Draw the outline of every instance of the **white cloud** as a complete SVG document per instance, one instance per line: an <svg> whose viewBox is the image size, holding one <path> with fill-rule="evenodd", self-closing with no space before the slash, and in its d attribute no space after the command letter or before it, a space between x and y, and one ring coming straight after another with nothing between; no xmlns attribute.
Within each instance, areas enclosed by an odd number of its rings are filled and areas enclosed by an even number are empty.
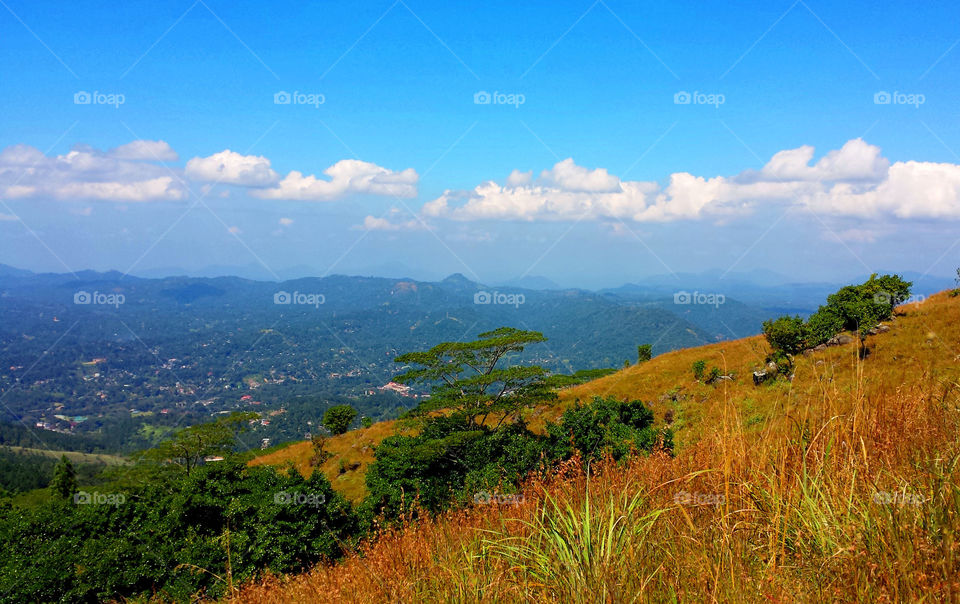
<svg viewBox="0 0 960 604"><path fill-rule="evenodd" d="M245 155L227 149L206 157L195 157L188 161L185 168L185 176L194 181L210 182L252 187L262 187L275 184L279 178L278 174L272 170L270 160L263 156Z"/></svg>
<svg viewBox="0 0 960 604"><path fill-rule="evenodd" d="M672 173L665 186L653 181L623 181L602 169L591 170L577 165L570 159L562 160L534 180L531 173L513 171L504 186L490 180L469 191L447 191L421 208L423 216L461 220L510 220L531 221L597 219L616 219L640 222L723 217L750 212L758 206L775 204L805 207L822 214L873 217L888 215L904 218L960 218L960 165L910 161L892 163L881 155L881 149L856 138L814 162L814 147L805 146L776 153L761 170L748 170L732 176L703 177L687 173Z"/></svg>
<svg viewBox="0 0 960 604"><path fill-rule="evenodd" d="M323 171L329 180L320 179L312 175L304 176L301 172L293 171L273 187L252 192L255 196L267 199L275 199L309 201L330 201L340 199L351 194L365 194L408 198L415 197L417 193L418 174L411 167L398 173L372 163L355 160L342 160Z"/></svg>
<svg viewBox="0 0 960 604"><path fill-rule="evenodd" d="M532 171L524 172L514 169L508 177L507 182L507 186L514 187L528 185L532 182Z"/></svg>
<svg viewBox="0 0 960 604"><path fill-rule="evenodd" d="M119 159L134 160L159 161L167 162L172 161L177 161L179 158L178 154L164 141L136 140L131 142L117 147L108 151L108 155Z"/></svg>
<svg viewBox="0 0 960 604"><path fill-rule="evenodd" d="M80 144L64 155L48 156L30 145L19 144L0 150L0 196L11 199L42 198L57 200L85 199L124 202L140 202L185 199L186 190L170 170L154 163L117 157L114 150L105 152ZM134 141L134 147L122 146L116 149L128 149L120 154L134 157L138 142L153 144L148 141Z"/></svg>
<svg viewBox="0 0 960 604"><path fill-rule="evenodd" d="M278 220L278 224L282 226L289 226L293 224L294 220L286 217L282 217Z"/></svg>
<svg viewBox="0 0 960 604"><path fill-rule="evenodd" d="M386 218L367 215L362 225L356 228L372 231L409 231L420 230L425 228L422 222L416 219L393 222Z"/></svg>
<svg viewBox="0 0 960 604"><path fill-rule="evenodd" d="M544 183L553 185L566 191L579 192L608 193L620 191L620 182L618 178L609 174L606 170L601 168L590 170L575 164L572 157L557 163L551 170L542 171L540 178Z"/></svg>

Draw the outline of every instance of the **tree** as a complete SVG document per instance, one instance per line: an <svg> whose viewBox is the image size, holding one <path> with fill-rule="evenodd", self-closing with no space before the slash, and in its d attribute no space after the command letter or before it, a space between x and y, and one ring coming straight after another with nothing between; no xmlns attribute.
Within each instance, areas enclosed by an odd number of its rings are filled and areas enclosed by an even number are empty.
<svg viewBox="0 0 960 604"><path fill-rule="evenodd" d="M334 435L337 435L345 433L357 415L357 411L350 405L344 404L330 407L325 413L322 422Z"/></svg>
<svg viewBox="0 0 960 604"><path fill-rule="evenodd" d="M72 464L66 455L62 455L60 461L54 469L53 479L50 484L51 491L59 498L65 500L70 500L78 490L78 485L76 477L76 472Z"/></svg>
<svg viewBox="0 0 960 604"><path fill-rule="evenodd" d="M546 338L538 332L503 327L478 335L479 339L471 342L444 342L426 351L409 353L398 356L395 362L418 365L396 376L394 380L401 383L432 383L431 397L412 411L414 415L427 416L430 412L443 409L469 427L479 422L482 426L491 415L500 415L498 426L508 418L518 418L521 408L555 399L546 369L532 365L500 367L501 362L509 355L522 352L527 344L544 342Z"/></svg>
<svg viewBox="0 0 960 604"><path fill-rule="evenodd" d="M772 321L764 321L763 326L763 331L768 341L773 349L788 354L796 354L802 351L805 345L806 337L804 322L799 316L782 316Z"/></svg>
<svg viewBox="0 0 960 604"><path fill-rule="evenodd" d="M248 412L236 412L212 422L191 426L181 430L172 438L149 450L140 453L142 460L163 463L171 463L181 467L188 475L209 456L225 456L231 453L235 446L237 434L245 429L249 421L259 417L258 413Z"/></svg>
<svg viewBox="0 0 960 604"><path fill-rule="evenodd" d="M638 358L637 363L639 364L647 361L652 358L652 344L644 344L638 346Z"/></svg>

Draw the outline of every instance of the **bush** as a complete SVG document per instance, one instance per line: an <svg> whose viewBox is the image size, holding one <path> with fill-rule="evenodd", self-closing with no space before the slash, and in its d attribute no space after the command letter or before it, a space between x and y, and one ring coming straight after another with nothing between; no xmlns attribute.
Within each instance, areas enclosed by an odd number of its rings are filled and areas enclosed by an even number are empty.
<svg viewBox="0 0 960 604"><path fill-rule="evenodd" d="M805 347L814 347L824 343L844 329L844 319L837 308L832 306L820 306L818 311L809 317L806 327L806 336Z"/></svg>
<svg viewBox="0 0 960 604"><path fill-rule="evenodd" d="M803 350L806 339L806 331L803 319L798 316L782 316L774 321L764 321L763 326L763 332L772 348L790 354L796 354Z"/></svg>
<svg viewBox="0 0 960 604"><path fill-rule="evenodd" d="M522 479L534 471L547 470L555 463L577 454L589 460L598 459L608 454L618 460L633 450L649 451L661 441L666 448L672 447L672 433L655 430L653 412L641 401L622 402L598 397L586 405L577 404L565 411L559 424L547 423L547 437L533 433L521 422L512 422L495 430L481 425L467 431L458 419L443 416L432 418L418 436L396 435L383 440L375 452L376 461L370 466L366 478L369 494L362 507L367 518L380 513L389 520L414 511L414 504L431 513L441 512L452 504L470 503L476 494L483 491L505 493L516 489Z"/></svg>
<svg viewBox="0 0 960 604"><path fill-rule="evenodd" d="M861 339L882 321L890 319L896 306L908 299L912 283L905 281L897 275L885 275L878 277L874 274L863 284L846 286L827 297L827 305L822 306L805 322L797 316L793 317L785 316L763 323L763 331L773 350L781 356L796 354L807 348L823 344L843 330L857 331Z"/></svg>
<svg viewBox="0 0 960 604"><path fill-rule="evenodd" d="M693 373L696 380L699 381L703 379L706 366L706 362L703 360L698 360L693 363L692 368Z"/></svg>
<svg viewBox="0 0 960 604"><path fill-rule="evenodd" d="M357 415L357 412L351 405L336 405L331 407L325 412L322 422L332 433L336 435L345 433Z"/></svg>
<svg viewBox="0 0 960 604"><path fill-rule="evenodd" d="M637 363L639 364L647 361L652 358L652 344L644 344L638 346L638 358Z"/></svg>

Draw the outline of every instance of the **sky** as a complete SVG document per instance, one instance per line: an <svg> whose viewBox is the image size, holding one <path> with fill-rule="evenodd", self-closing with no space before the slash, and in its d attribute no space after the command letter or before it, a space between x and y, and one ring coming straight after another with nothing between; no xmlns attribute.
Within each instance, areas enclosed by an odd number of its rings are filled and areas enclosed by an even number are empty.
<svg viewBox="0 0 960 604"><path fill-rule="evenodd" d="M0 263L41 271L117 270L135 275L243 269L272 279L298 274L368 274L440 278L456 271L483 284L540 275L563 285L596 288L640 281L646 276L709 271L722 275L772 270L804 281L838 280L882 269L952 276L960 262L960 7L954 2L897 3L763 2L556 2L258 2L214 0L109 3L0 0Z"/></svg>

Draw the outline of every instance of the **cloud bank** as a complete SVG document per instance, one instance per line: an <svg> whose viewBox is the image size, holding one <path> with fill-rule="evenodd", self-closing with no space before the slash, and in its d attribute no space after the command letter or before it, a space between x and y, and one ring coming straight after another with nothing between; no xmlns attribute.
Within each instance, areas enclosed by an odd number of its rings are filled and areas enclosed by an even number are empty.
<svg viewBox="0 0 960 604"><path fill-rule="evenodd" d="M777 152L761 170L748 170L732 176L703 177L684 172L672 173L664 185L654 181L624 181L600 168L592 170L576 165L572 159L563 160L533 179L532 172L513 171L503 184L489 180L468 191L448 190L422 207L423 216L463 221L488 220L539 221L608 220L647 222L703 219L749 213L760 206L775 204L805 208L821 214L867 218L890 216L901 218L960 218L960 165L913 161L892 163L881 155L880 148L855 138L813 162L815 148L807 146Z"/></svg>

